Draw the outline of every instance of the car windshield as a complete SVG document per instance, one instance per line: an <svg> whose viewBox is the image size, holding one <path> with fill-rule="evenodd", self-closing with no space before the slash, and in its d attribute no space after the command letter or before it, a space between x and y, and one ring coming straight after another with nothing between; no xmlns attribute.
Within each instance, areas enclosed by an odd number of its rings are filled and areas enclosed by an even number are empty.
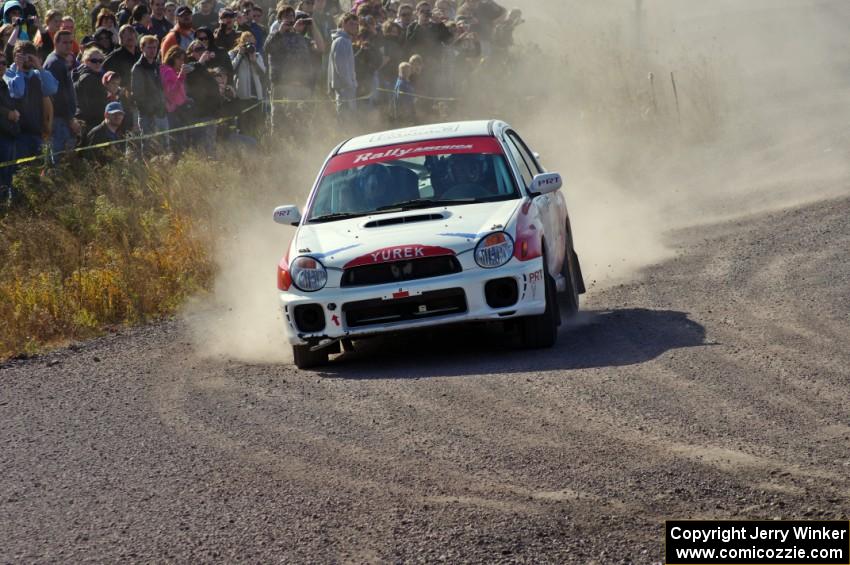
<svg viewBox="0 0 850 565"><path fill-rule="evenodd" d="M329 161L312 201L308 221L319 222L337 220L377 213L437 206L467 204L519 198L520 194L512 178L500 145L493 137L475 137L404 144L345 153L336 156Z"/></svg>

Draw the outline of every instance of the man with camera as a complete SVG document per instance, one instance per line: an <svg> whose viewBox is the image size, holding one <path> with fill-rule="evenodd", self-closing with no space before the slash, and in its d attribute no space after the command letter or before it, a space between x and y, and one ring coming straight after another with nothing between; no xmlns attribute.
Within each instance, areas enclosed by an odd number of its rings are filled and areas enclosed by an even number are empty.
<svg viewBox="0 0 850 565"><path fill-rule="evenodd" d="M41 151L43 140L51 140L53 109L51 97L57 92L58 82L52 74L43 70L41 61L37 55L37 49L33 43L28 41L20 41L14 46L13 53L14 64L8 68L3 78L8 85L10 94L20 115L20 134L16 140L16 156L19 158L38 155Z"/></svg>
<svg viewBox="0 0 850 565"><path fill-rule="evenodd" d="M218 19L220 23L214 32L214 38L217 45L227 51L229 51L233 49L240 34L236 29L235 25L236 17L236 12L228 8L223 8L219 13Z"/></svg>
<svg viewBox="0 0 850 565"><path fill-rule="evenodd" d="M443 23L432 20L432 8L430 2L422 1L416 5L416 21L409 26L406 31L406 44L410 54L421 54L432 67L437 67L442 57L443 49L452 39L452 34Z"/></svg>
<svg viewBox="0 0 850 565"><path fill-rule="evenodd" d="M269 61L272 92L272 129L275 134L280 131L283 116L292 116L297 109L297 100L313 99L313 88L317 66L315 54L319 52L315 42L311 39L312 19L305 14L296 18L295 10L290 6L286 6L279 11L279 29L268 38L265 48Z"/></svg>
<svg viewBox="0 0 850 565"><path fill-rule="evenodd" d="M218 111L220 104L217 82L210 71L216 63L216 56L214 51L208 49L208 45L197 39L189 45L186 62L183 67L184 72L188 73L185 82L187 95L193 102L190 118L195 123L205 122L213 118ZM214 150L217 127L213 125L197 128L189 131L187 135L190 141L197 146L209 156Z"/></svg>
<svg viewBox="0 0 850 565"><path fill-rule="evenodd" d="M458 12L458 16L464 16L473 18L476 23L475 27L475 31L479 36L482 47L482 55L489 56L491 43L493 32L497 22L505 16L507 12L504 8L493 0L466 0Z"/></svg>

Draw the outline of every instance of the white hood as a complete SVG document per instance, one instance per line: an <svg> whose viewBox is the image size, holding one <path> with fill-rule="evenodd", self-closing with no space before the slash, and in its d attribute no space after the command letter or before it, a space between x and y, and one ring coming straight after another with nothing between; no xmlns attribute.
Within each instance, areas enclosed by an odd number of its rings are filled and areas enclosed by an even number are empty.
<svg viewBox="0 0 850 565"><path fill-rule="evenodd" d="M320 259L326 267L342 268L349 262L381 249L409 245L432 246L450 249L456 254L471 249L480 237L494 230L506 229L512 216L524 200L514 199L509 201L437 207L394 213L379 214L332 222L302 225L298 230L290 251L290 258L306 254ZM385 223L397 219L430 215L441 218L373 226L375 222Z"/></svg>

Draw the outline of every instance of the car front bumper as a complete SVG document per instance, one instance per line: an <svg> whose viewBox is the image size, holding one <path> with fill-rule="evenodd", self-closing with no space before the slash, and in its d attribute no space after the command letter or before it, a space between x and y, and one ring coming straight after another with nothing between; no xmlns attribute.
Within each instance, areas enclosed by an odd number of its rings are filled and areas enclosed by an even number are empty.
<svg viewBox="0 0 850 565"><path fill-rule="evenodd" d="M385 333L456 323L499 320L541 314L545 309L545 289L542 258L521 262L513 258L507 265L493 269L472 269L454 274L390 284L336 288L326 288L314 293L301 292L294 288L279 293L287 340L293 345L314 344L327 340L346 338L358 338ZM513 278L517 285L517 301L511 305L495 308L488 305L484 286L491 280ZM301 331L295 317L296 306L318 305L324 317L324 328L319 331ZM458 306L460 294L464 302L463 310ZM371 316L363 312L374 312Z"/></svg>

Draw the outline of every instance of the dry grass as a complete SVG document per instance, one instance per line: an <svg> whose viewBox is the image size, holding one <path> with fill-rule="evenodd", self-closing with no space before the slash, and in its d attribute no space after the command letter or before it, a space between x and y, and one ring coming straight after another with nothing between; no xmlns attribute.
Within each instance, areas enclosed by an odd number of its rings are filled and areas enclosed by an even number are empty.
<svg viewBox="0 0 850 565"><path fill-rule="evenodd" d="M208 163L190 158L175 165L146 167L141 165L99 168L87 172L78 163L49 176L40 176L37 170L28 171L19 182L26 201L0 221L0 317L4 322L0 337L0 356L35 352L41 344L92 336L110 325L140 322L171 314L186 297L209 284L214 273L207 253L211 246L210 230L197 220L208 205L218 181L227 171L214 171ZM157 171L169 170L168 176Z"/></svg>

